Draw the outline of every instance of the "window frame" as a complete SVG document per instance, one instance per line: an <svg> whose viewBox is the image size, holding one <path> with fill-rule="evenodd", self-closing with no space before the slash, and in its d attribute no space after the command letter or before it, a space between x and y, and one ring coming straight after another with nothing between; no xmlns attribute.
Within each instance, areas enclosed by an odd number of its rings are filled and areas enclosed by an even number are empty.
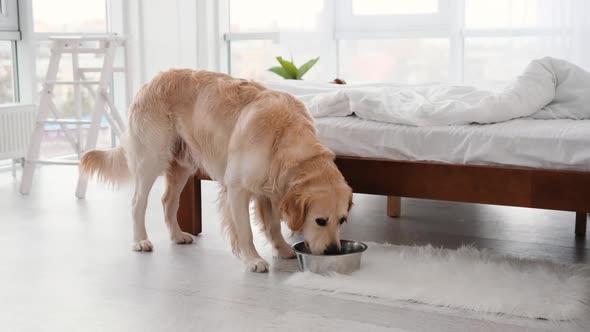
<svg viewBox="0 0 590 332"><path fill-rule="evenodd" d="M420 36L428 34L431 37L439 37L451 28L452 20L452 3L448 0L438 0L438 12L434 13L417 14L375 15L353 15L353 0L339 0L334 8L335 12L334 29L336 39L363 39L386 38L391 37L396 38L401 35L414 36ZM376 33L374 28L378 26L380 31Z"/></svg>

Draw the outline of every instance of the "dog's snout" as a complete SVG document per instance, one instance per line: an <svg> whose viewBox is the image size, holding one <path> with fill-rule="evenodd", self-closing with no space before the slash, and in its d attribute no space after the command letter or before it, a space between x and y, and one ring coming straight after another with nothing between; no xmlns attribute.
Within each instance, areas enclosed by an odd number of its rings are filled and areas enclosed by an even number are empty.
<svg viewBox="0 0 590 332"><path fill-rule="evenodd" d="M324 250L324 254L327 255L332 255L339 254L340 252L340 246L337 244L332 244Z"/></svg>

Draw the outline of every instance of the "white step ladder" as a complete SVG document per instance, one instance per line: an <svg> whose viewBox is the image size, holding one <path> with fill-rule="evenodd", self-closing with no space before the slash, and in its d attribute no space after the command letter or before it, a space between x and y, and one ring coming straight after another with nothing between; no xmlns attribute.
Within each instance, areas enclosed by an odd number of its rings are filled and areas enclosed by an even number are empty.
<svg viewBox="0 0 590 332"><path fill-rule="evenodd" d="M117 48L124 46L124 40L118 35L105 35L103 36L89 36L79 37L73 36L48 38L52 41L51 55L46 76L41 94L36 124L26 158L20 190L25 195L30 192L36 166L40 164L57 165L79 165L79 159L83 152L96 147L101 121L104 116L107 120L114 135L120 139L121 135L125 130L125 125L113 102L111 87L114 72L126 71L122 68L114 68L114 60ZM56 159L40 160L40 149L46 123L57 124L78 156L78 160ZM62 119L53 101L53 90L56 85L72 85L74 89L74 95L76 100L77 120ZM72 54L73 81L57 81L57 75L62 54ZM81 87L85 87L94 100L94 105L90 122L82 119L81 98ZM104 54L102 68L79 68L79 54ZM84 199L88 178L80 173L76 190L76 196ZM99 72L99 80L86 80L86 72ZM82 141L82 125L89 125L85 146ZM76 125L76 137L71 133L68 125Z"/></svg>

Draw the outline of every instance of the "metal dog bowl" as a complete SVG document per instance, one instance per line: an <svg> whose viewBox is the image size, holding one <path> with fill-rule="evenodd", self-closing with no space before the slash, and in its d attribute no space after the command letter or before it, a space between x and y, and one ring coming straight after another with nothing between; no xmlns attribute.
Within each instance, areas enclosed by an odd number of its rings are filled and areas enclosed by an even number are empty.
<svg viewBox="0 0 590 332"><path fill-rule="evenodd" d="M331 272L346 274L356 271L360 269L361 257L362 253L367 249L367 245L361 242L346 240L341 240L341 249L339 253L327 255L315 255L310 252L303 241L293 244L292 247L296 253L299 266L302 271L310 271L315 273L324 274Z"/></svg>

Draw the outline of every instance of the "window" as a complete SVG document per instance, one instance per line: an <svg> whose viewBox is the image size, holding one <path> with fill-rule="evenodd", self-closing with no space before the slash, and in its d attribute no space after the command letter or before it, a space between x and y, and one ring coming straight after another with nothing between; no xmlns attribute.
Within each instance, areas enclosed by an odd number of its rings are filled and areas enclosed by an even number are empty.
<svg viewBox="0 0 590 332"><path fill-rule="evenodd" d="M254 79L281 79L266 72L266 68L275 65L274 56L279 55L305 60L310 57L321 56L317 66L310 71L307 79L327 82L338 76L350 82L371 81L390 81L409 84L448 81L454 83L463 83L488 88L499 87L522 71L528 62L539 57L552 56L568 60L590 70L590 47L586 41L590 31L590 2L583 0L462 0L458 1L444 0L316 0L310 8L291 0L276 0L266 6L259 1L253 6L249 0L231 0L229 20L231 37L240 39L241 46L232 40L228 50L232 74ZM250 40L245 32L272 32L280 36L275 40ZM309 8L305 14L301 8Z"/></svg>
<svg viewBox="0 0 590 332"><path fill-rule="evenodd" d="M11 103L16 102L16 88L14 67L15 69L13 54L14 54L13 50L14 44L12 41L1 40L0 43L0 104Z"/></svg>
<svg viewBox="0 0 590 332"><path fill-rule="evenodd" d="M337 3L335 23L335 37L338 41L339 49L338 54L339 76L350 82L389 81L413 84L436 81L440 82L449 80L450 41L448 32L450 27L449 2L442 0L393 1L379 0L348 0Z"/></svg>
<svg viewBox="0 0 590 332"><path fill-rule="evenodd" d="M227 38L231 75L262 80L277 80L282 79L266 70L277 65L275 57L280 55L287 58L293 57L297 65L315 57L320 57L320 62L305 76L306 80L321 80L327 82L339 76L351 82L381 80L417 83L426 80L444 81L449 79L448 65L451 52L448 34L440 32L440 25L448 26L449 1L443 0L420 0L414 1L388 0L323 0L309 0L304 2L280 0L258 0L254 2L245 0L230 0L229 31ZM279 38L271 38L270 32L276 34ZM268 38L262 41L265 34Z"/></svg>

